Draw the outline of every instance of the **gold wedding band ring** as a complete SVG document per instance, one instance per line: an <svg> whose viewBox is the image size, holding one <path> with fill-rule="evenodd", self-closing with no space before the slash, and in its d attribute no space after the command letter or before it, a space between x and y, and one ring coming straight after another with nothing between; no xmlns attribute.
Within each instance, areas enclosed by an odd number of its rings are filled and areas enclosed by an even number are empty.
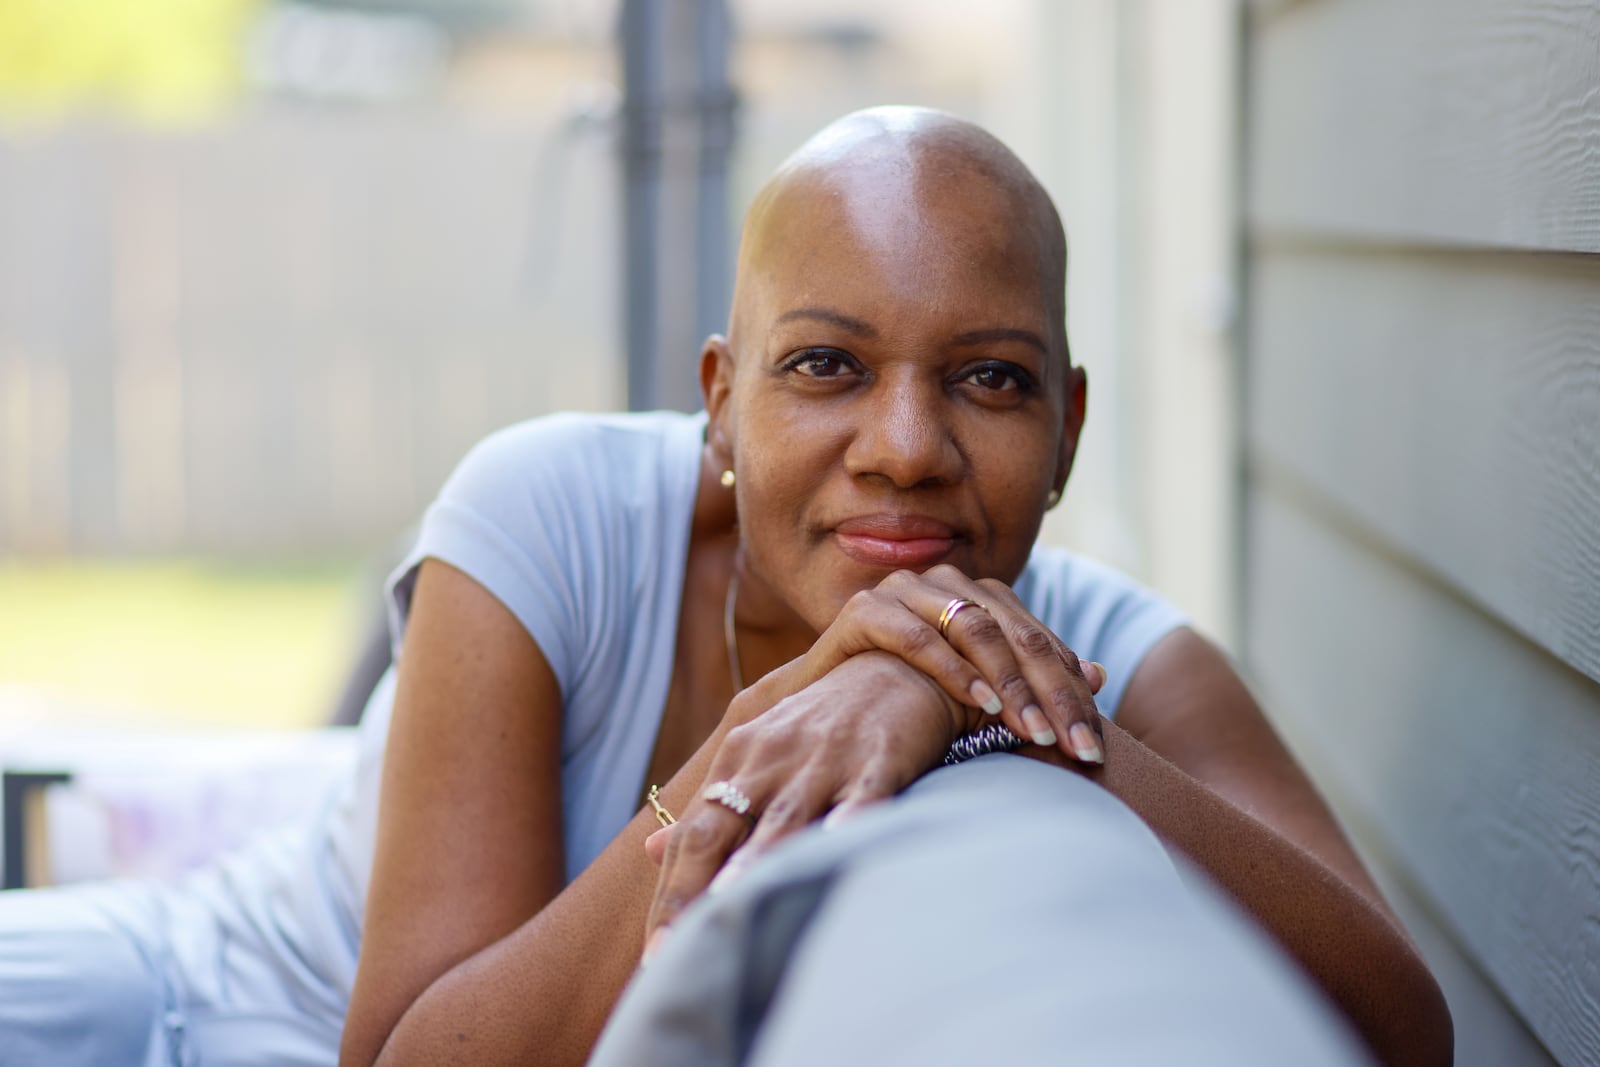
<svg viewBox="0 0 1600 1067"><path fill-rule="evenodd" d="M968 606L983 608L978 602L962 597L956 597L949 601L941 613L937 624L937 628L941 638L947 638L948 628L957 614Z"/></svg>

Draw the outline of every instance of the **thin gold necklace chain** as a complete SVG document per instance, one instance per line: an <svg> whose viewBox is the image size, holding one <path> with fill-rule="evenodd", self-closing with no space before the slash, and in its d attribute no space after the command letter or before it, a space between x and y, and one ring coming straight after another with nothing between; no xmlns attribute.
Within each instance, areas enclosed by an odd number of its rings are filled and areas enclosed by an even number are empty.
<svg viewBox="0 0 1600 1067"><path fill-rule="evenodd" d="M724 635L733 688L735 695L745 689L737 645L735 613L738 585L737 557L729 579L725 603L724 618Z"/></svg>

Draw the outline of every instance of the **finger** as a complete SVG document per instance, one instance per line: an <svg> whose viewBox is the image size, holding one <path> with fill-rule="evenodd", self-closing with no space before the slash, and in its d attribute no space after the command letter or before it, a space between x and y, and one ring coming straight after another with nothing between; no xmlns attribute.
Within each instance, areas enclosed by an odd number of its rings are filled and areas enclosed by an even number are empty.
<svg viewBox="0 0 1600 1067"><path fill-rule="evenodd" d="M1099 712L1094 700L1094 693L1079 657L1026 609L1011 589L998 582L980 583L993 603L992 610L1005 631L1033 691L1043 696L1037 711L1050 725L1061 750L1085 763L1103 763L1103 753L1099 730Z"/></svg>
<svg viewBox="0 0 1600 1067"><path fill-rule="evenodd" d="M747 843L732 854L709 883L706 890L708 896L717 894L725 890L742 875L745 869L753 862L756 854Z"/></svg>
<svg viewBox="0 0 1600 1067"><path fill-rule="evenodd" d="M1082 670L1091 692L1097 696L1104 686L1107 679L1106 668L1096 661L1081 661Z"/></svg>
<svg viewBox="0 0 1600 1067"><path fill-rule="evenodd" d="M703 790L679 818L669 838L661 872L646 929L647 937L659 928L671 924L690 903L703 892L723 863L749 837L750 823L745 816L724 805L707 799Z"/></svg>
<svg viewBox="0 0 1600 1067"><path fill-rule="evenodd" d="M709 884L708 892L719 892L736 880L754 862L785 838L821 820L824 827L832 828L898 792L907 783L896 776L884 765L874 762L861 770L847 788L830 788L827 777L811 774L796 778L778 792L762 811L750 838L731 856Z"/></svg>
<svg viewBox="0 0 1600 1067"><path fill-rule="evenodd" d="M1081 660L1052 632L1051 636L1056 648L1058 656L1065 666L1076 660L1085 682L1088 687L1091 698L1097 697L1103 688L1107 679L1106 667L1098 662ZM1103 717L1099 712L1097 700L1093 700L1094 714L1089 716L1089 723L1096 740L1102 747L1102 756L1104 739L1103 726Z"/></svg>
<svg viewBox="0 0 1600 1067"><path fill-rule="evenodd" d="M835 806L822 821L823 829L828 830L833 830L851 821L872 807L878 801L848 800Z"/></svg>
<svg viewBox="0 0 1600 1067"><path fill-rule="evenodd" d="M792 779L778 791L762 809L745 848L752 853L758 853L766 850L784 838L821 818L831 805L834 790L813 774L807 773Z"/></svg>
<svg viewBox="0 0 1600 1067"><path fill-rule="evenodd" d="M642 970L659 950L671 928L666 926L657 927L647 938L642 949L639 966Z"/></svg>
<svg viewBox="0 0 1600 1067"><path fill-rule="evenodd" d="M882 768L874 766L863 771L839 798L837 803L823 820L824 829L834 829L854 819L900 791L906 783L897 782Z"/></svg>
<svg viewBox="0 0 1600 1067"><path fill-rule="evenodd" d="M1045 714L1006 632L987 603L988 592L953 567L941 565L922 575L922 584L903 587L903 600L918 614L936 619L945 615L944 639L984 674L1001 699L1003 721L1014 732L1041 745L1056 745L1059 738ZM957 598L974 601L951 612Z"/></svg>
<svg viewBox="0 0 1600 1067"><path fill-rule="evenodd" d="M659 866L663 863L673 827L673 824L658 829L648 835L644 842L644 846L647 856Z"/></svg>
<svg viewBox="0 0 1600 1067"><path fill-rule="evenodd" d="M872 649L890 652L921 671L959 705L980 708L991 715L999 712L1003 704L982 672L937 631L935 624L926 618L927 604L937 600L942 605L950 599L925 592L917 599L922 607L911 606L900 595L900 584L887 581L877 589L863 591L852 598L849 643L838 648L841 658Z"/></svg>

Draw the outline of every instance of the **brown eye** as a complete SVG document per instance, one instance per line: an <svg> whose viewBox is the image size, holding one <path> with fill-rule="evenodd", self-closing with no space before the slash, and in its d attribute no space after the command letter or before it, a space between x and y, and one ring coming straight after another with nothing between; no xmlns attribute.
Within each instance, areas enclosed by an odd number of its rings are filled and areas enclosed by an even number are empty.
<svg viewBox="0 0 1600 1067"><path fill-rule="evenodd" d="M834 378L846 373L850 368L848 356L836 350L819 348L805 350L797 355L786 365L788 369L812 378Z"/></svg>
<svg viewBox="0 0 1600 1067"><path fill-rule="evenodd" d="M1023 369L1007 363L992 362L983 364L973 369L966 375L966 379L983 390L992 392L1029 391L1033 383Z"/></svg>

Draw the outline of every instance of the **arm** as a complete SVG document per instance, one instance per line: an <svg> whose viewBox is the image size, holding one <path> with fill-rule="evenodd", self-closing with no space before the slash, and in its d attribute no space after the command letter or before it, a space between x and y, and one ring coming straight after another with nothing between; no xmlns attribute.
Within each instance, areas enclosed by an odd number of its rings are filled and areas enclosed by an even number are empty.
<svg viewBox="0 0 1600 1067"><path fill-rule="evenodd" d="M1449 1013L1439 989L1327 809L1224 656L1196 633L1184 628L1165 637L1147 657L1129 684L1116 725L1107 724L1105 768L1082 769L1137 812L1161 837L1193 859L1278 938L1343 1010L1384 1063L1449 1064L1453 1040ZM1067 765L1057 754L1031 748L1028 752Z"/></svg>
<svg viewBox="0 0 1600 1067"><path fill-rule="evenodd" d="M435 560L422 564L400 664L400 680L386 755L376 848L358 971L341 1047L343 1067L412 1063L581 1062L636 963L656 872L639 845L655 822L645 814L630 824L580 877L564 890L560 809L560 690L542 654L509 610L471 578ZM719 740L720 730L665 788L668 805L685 806Z"/></svg>
<svg viewBox="0 0 1600 1067"><path fill-rule="evenodd" d="M399 667L400 681L385 759L377 838L358 972L341 1047L342 1067L409 1064L582 1063L637 963L659 870L641 845L657 823L642 810L571 884L562 889L559 687L541 652L514 616L482 586L450 566L430 559L421 567ZM727 738L747 752L773 748L804 766L826 768L839 795L870 799L892 793L935 762L958 729L945 699L921 672L882 652L854 656L813 682L796 663L774 672L735 698L715 730L663 789L663 803L676 813L697 810L716 835L744 824L697 796ZM690 832L687 853L706 854L707 837ZM769 717L756 732L739 728Z"/></svg>

